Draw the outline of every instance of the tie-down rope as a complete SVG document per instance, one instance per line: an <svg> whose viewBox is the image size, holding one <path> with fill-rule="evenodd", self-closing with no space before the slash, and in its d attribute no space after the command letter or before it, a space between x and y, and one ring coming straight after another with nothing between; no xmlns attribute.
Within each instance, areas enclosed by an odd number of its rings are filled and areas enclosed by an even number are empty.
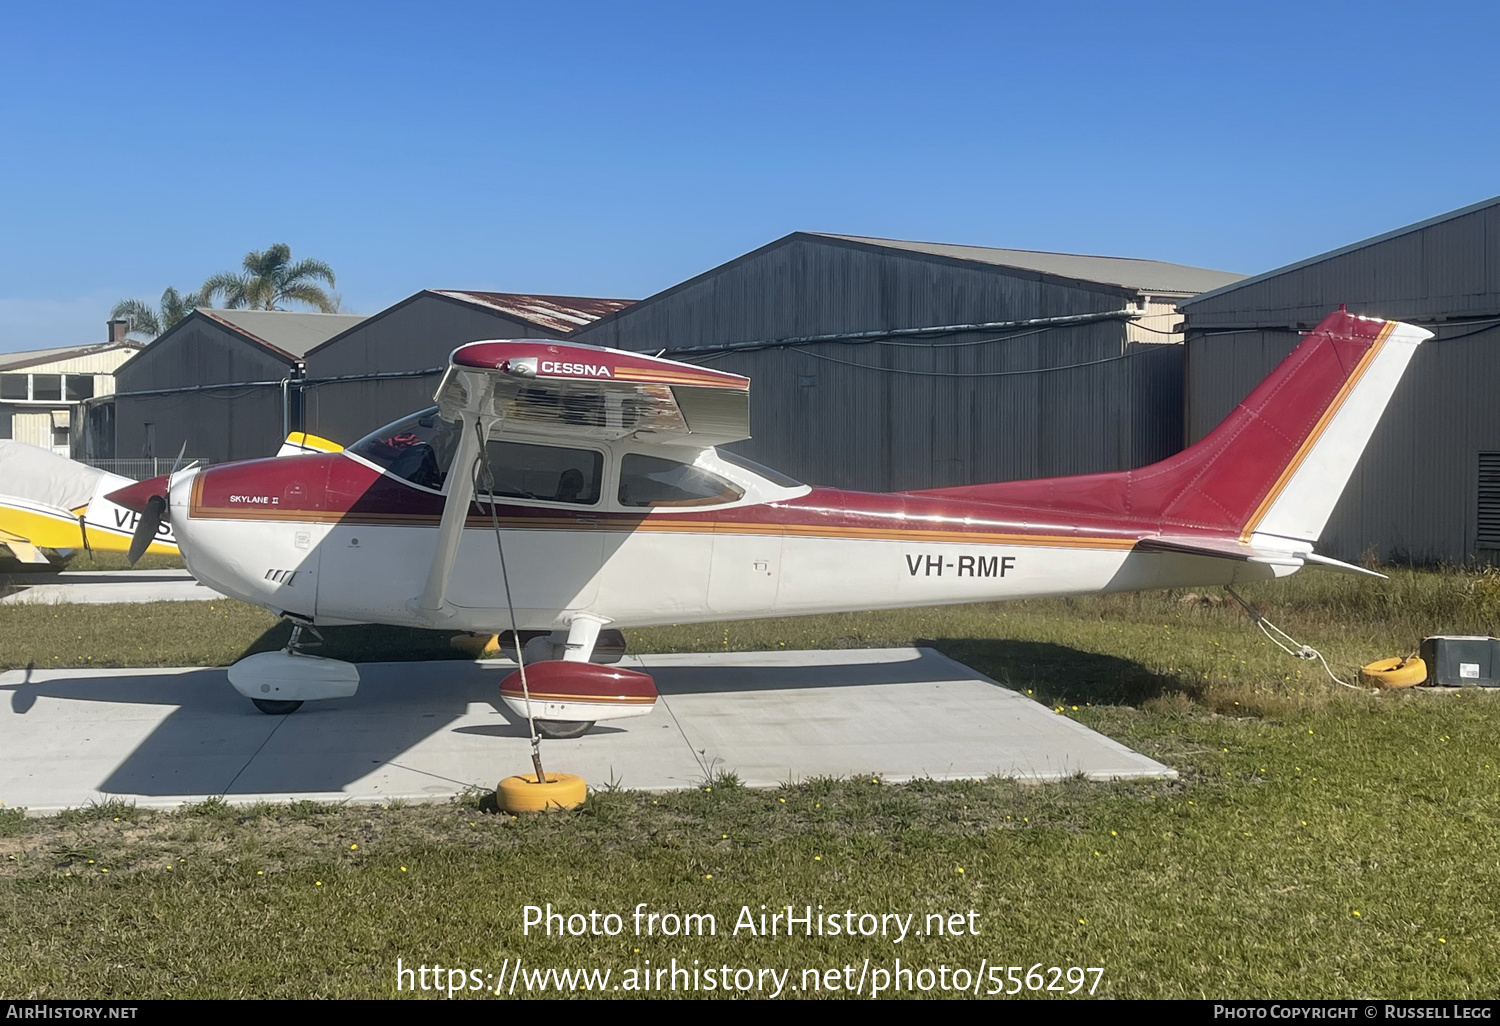
<svg viewBox="0 0 1500 1026"><path fill-rule="evenodd" d="M485 432L480 420L476 417L475 426L479 444L479 453L472 470L475 492L477 496L482 473L494 535L496 540L510 620L512 637L523 690L532 751L531 756L538 784L547 783L540 757L540 736L535 727L520 634L518 628L497 512L497 503L494 491L495 480L486 442Z"/></svg>
<svg viewBox="0 0 1500 1026"><path fill-rule="evenodd" d="M1299 643L1289 635L1270 622L1229 586L1225 585L1223 589L1241 606L1270 641L1289 655L1300 660L1318 660L1331 680L1343 687L1362 692L1366 690L1346 682L1333 673L1321 652L1309 645ZM1278 639L1278 634L1286 643Z"/></svg>

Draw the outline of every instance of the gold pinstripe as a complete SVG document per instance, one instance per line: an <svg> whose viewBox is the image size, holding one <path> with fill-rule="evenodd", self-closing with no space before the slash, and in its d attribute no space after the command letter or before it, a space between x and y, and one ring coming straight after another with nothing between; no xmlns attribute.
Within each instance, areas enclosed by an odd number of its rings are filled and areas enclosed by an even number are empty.
<svg viewBox="0 0 1500 1026"><path fill-rule="evenodd" d="M1302 464L1379 353L1388 337L1396 326L1396 322L1387 321L1368 350L1364 354L1309 434L1255 510L1240 535L1241 541L1248 541Z"/></svg>

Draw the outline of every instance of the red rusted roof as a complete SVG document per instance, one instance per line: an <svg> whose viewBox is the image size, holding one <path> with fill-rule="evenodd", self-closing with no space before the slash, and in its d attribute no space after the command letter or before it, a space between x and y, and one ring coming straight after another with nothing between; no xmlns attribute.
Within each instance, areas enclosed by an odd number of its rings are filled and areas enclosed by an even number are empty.
<svg viewBox="0 0 1500 1026"><path fill-rule="evenodd" d="M523 321L561 333L570 332L602 317L634 304L634 300L456 290L431 290L437 294L460 301L500 312Z"/></svg>

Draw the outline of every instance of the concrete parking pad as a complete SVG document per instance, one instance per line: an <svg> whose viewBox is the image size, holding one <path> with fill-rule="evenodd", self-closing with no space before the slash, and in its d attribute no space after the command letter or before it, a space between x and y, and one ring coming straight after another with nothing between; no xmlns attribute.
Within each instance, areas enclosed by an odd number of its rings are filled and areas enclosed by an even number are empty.
<svg viewBox="0 0 1500 1026"><path fill-rule="evenodd" d="M498 777L530 770L526 726L499 701L498 684L512 664L451 662L361 664L361 690L353 698L307 704L291 716L265 716L232 690L223 669L30 670L0 673L0 802L41 812L119 798L145 806L167 806L221 794L234 801L443 799L473 788L493 788ZM1047 781L1081 773L1095 779L1175 776L1173 771L929 649L907 649L660 655L627 658L626 662L655 676L663 698L650 716L598 725L585 737L542 745L547 768L583 775L590 784L661 790L688 787L729 770L754 787L818 777L873 773L889 781L1004 776Z"/></svg>
<svg viewBox="0 0 1500 1026"><path fill-rule="evenodd" d="M86 604L141 603L164 601L210 601L224 598L221 594L201 584L186 570L158 570L154 571L71 571L40 575L28 574L0 575L0 604L44 604L75 603Z"/></svg>

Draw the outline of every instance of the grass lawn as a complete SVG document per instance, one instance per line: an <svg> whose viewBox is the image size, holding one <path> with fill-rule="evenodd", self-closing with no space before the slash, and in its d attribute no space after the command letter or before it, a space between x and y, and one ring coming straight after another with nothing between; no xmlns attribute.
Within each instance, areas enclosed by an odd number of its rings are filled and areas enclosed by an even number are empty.
<svg viewBox="0 0 1500 1026"><path fill-rule="evenodd" d="M636 652L928 644L1179 770L1178 782L1145 784L881 783L866 777L754 792L723 776L696 790L659 795L601 789L577 813L513 819L481 796L453 804L391 808L304 806L233 808L216 801L167 814L111 804L38 820L0 811L0 920L9 943L0 967L0 997L396 996L396 961L499 973L519 957L528 969L610 969L612 986L649 963L792 971L785 987L809 984L802 970L918 968L1001 966L1103 967L1101 997L1492 997L1499 973L1500 789L1500 694L1353 693L1271 647L1232 604L1167 593L628 631ZM1359 663L1411 650L1426 633L1496 633L1500 591L1495 575L1399 571L1386 583L1312 573L1245 591L1277 625L1322 650L1346 679ZM270 616L230 602L139 607L0 607L3 666L217 664L279 641ZM864 913L974 913L977 936L763 937L731 932L744 905L758 918L761 904ZM363 660L447 653L445 635L360 628L330 632L327 654ZM523 906L551 903L558 911L623 915L625 932L616 937L522 935ZM659 912L714 914L715 937L634 937L629 913L639 901Z"/></svg>

